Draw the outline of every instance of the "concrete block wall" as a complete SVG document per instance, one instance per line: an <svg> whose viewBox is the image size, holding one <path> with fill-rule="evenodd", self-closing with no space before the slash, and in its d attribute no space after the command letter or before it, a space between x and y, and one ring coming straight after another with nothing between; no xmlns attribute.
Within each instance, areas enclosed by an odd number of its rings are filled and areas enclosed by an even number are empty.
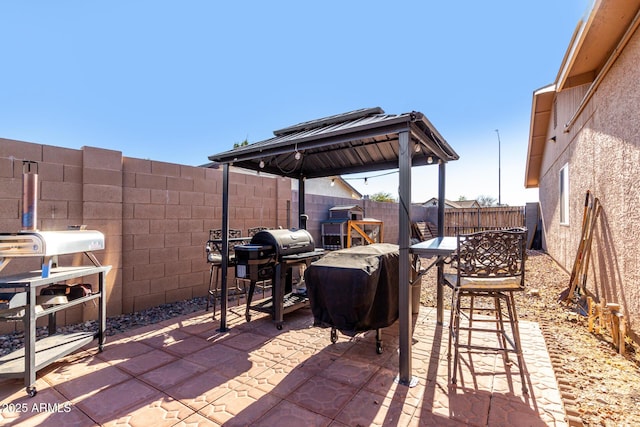
<svg viewBox="0 0 640 427"><path fill-rule="evenodd" d="M15 232L21 229L22 191L22 160L38 161L39 188L37 228L43 230L65 230L69 225L84 224L105 234L106 250L94 253L102 265L112 265L112 270L107 276L107 316L114 316L184 299L205 295L209 279L209 266L206 262L204 247L210 229L222 227L222 172L218 170L124 157L121 152L90 147L77 150L0 138L0 231ZM230 205L229 223L231 228L242 229L245 236L249 227L264 226L274 228L285 225L291 209L291 182L287 179L231 171L229 187ZM70 324L96 318L97 310L92 303L58 312L58 325ZM39 259L25 258L12 260L0 274L12 274L41 268ZM60 257L60 265L86 264L88 260L81 254ZM21 323L0 323L0 334L22 327ZM85 278L87 282L97 287L97 278Z"/></svg>
<svg viewBox="0 0 640 427"><path fill-rule="evenodd" d="M0 139L0 206L0 230L4 232L16 232L21 230L23 161L34 161L38 163L37 228L41 230L65 230L70 225L86 225L87 229L96 229L104 233L107 244L106 250L95 253L102 265L113 265L113 272L107 276L107 294L110 313L121 313L119 298L121 286L119 271L121 260L120 242L122 233L121 156L119 152L88 148L77 150L5 139ZM96 317L97 309L93 304L84 304L57 313L57 321L60 325L76 323ZM2 271L2 275L40 269L40 260L35 258L18 258L10 261ZM89 261L81 254L59 256L59 265L74 265L85 264ZM0 323L0 332L21 328L21 322L11 323ZM93 285L97 290L97 277L86 277L84 281ZM40 324L44 324L47 319L39 319Z"/></svg>
<svg viewBox="0 0 640 427"><path fill-rule="evenodd" d="M122 312L133 312L167 303L206 295L209 279L209 266L206 262L204 245L209 236L209 230L222 227L222 170L186 166L147 160L124 158L123 167L123 274ZM278 195L285 199L290 199L290 194L282 194L285 188L277 178L230 172L229 188L229 228L242 230L242 235L247 235L247 228L258 226L274 228L278 226Z"/></svg>
<svg viewBox="0 0 640 427"><path fill-rule="evenodd" d="M84 147L80 151L82 155L81 194L81 205L76 224L85 224L88 229L95 229L101 231L105 236L105 250L96 254L102 265L111 265L113 270L107 275L106 287L107 313L122 314L121 303L123 282L121 273L122 269L123 200L122 181L122 156L119 151L107 150L90 147ZM77 308L83 312L83 320L95 319L97 315L97 307L93 304L85 304ZM77 254L72 264L80 264L84 261L83 255ZM66 319L65 324L76 323L71 319ZM50 229L43 223L43 230ZM51 188L51 194L55 194L55 188ZM97 290L97 278L93 287Z"/></svg>
<svg viewBox="0 0 640 427"><path fill-rule="evenodd" d="M122 312L133 312L170 302L207 295L209 276L209 266L206 262L204 245L209 236L209 230L222 228L222 171L218 169L207 169L147 160L124 158L123 167L123 277ZM278 196L284 199L290 199L290 191L286 194L279 178L232 172L229 181L229 228L242 230L242 235L247 235L247 228L258 226L274 228L278 226Z"/></svg>
<svg viewBox="0 0 640 427"><path fill-rule="evenodd" d="M107 276L107 316L137 311L171 302L206 295L210 270L205 258L204 245L209 236L209 230L222 227L222 170L187 166L151 160L124 157L121 152L92 147L84 147L78 150L5 139L0 139L0 231L13 232L21 230L22 160L38 161L39 188L38 207L38 230L64 230L70 225L84 224L105 234L106 249L95 253L102 265L112 265L112 270ZM289 228L298 226L297 193L292 192L290 179L239 171L232 168L229 181L229 226L245 235L250 227ZM307 195L306 206L310 218L308 229L321 246L320 222L328 218L328 209L336 205L359 204L365 209L365 216L384 221L384 242L396 243L398 239L398 205L394 203L380 203L367 200ZM71 324L95 318L98 311L92 303L61 311L58 316L58 325ZM11 274L40 268L40 259L26 258L12 260L0 275ZM88 264L88 259L81 254L60 257L60 265ZM424 208L412 207L412 218L418 222L426 217ZM0 323L0 334L21 327L20 323ZM86 278L85 282L97 286L97 278ZM231 270L228 280L234 280Z"/></svg>

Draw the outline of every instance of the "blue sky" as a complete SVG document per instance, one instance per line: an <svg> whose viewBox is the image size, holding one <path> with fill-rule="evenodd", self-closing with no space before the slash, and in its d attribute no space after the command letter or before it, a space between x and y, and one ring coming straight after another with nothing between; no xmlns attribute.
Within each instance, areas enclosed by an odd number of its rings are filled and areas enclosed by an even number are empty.
<svg viewBox="0 0 640 427"><path fill-rule="evenodd" d="M461 157L447 166L446 197L453 200L488 195L498 199L498 128L501 144L501 202L514 205L537 200L537 190L524 190L524 174L533 90L553 82L577 22L586 14L592 0L398 1L172 1L22 1L0 2L0 137L72 148L91 146L121 151L125 156L192 165L206 164L208 156L228 149L245 138L252 142L270 138L274 130L305 121L356 109L377 106L392 114L415 110L424 113ZM413 170L412 201L420 202L437 195L437 167L420 167ZM382 191L397 196L397 173L376 177L373 172L368 180L351 178L348 182L365 195Z"/></svg>

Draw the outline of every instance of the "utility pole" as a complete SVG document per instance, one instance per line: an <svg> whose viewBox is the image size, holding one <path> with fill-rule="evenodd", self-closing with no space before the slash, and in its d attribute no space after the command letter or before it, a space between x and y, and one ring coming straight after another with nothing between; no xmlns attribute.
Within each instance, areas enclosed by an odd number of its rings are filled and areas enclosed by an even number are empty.
<svg viewBox="0 0 640 427"><path fill-rule="evenodd" d="M497 128L495 131L497 133L498 141L498 206L501 206L501 145L499 131Z"/></svg>

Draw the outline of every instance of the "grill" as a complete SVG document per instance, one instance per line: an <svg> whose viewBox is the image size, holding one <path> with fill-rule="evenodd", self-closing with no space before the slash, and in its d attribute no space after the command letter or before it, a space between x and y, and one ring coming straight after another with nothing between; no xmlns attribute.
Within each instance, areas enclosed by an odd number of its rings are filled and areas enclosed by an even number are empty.
<svg viewBox="0 0 640 427"><path fill-rule="evenodd" d="M23 174L22 230L14 233L0 233L0 272L14 259L32 257L42 261L42 269L0 276L0 322L15 321L23 323L25 347L0 358L0 378L23 377L27 393L33 397L36 393L36 371L88 344L97 337L99 351L103 349L106 324L106 301L104 297L106 273L110 270L111 266L102 266L92 252L105 249L104 235L99 231L85 230L83 226L72 226L62 231L37 231L37 198L38 178L36 162L23 161ZM57 333L56 322L56 312L94 300L99 300L97 330L91 332ZM58 255L85 253L93 266L58 266ZM36 338L36 324L41 317L48 317L48 336ZM94 292L89 284L71 284L87 276L98 276L98 291Z"/></svg>
<svg viewBox="0 0 640 427"><path fill-rule="evenodd" d="M105 248L103 234L97 231L89 230L84 230L84 226L70 226L68 230L60 231L37 231L38 174L38 163L31 161L23 161L22 224L22 230L17 233L0 233L0 272L11 259L19 257L44 257L42 277L47 277L48 271L45 267L44 262L48 263L51 261L58 262L50 258L60 255L82 252L89 253L95 250L101 250ZM94 265L100 265L94 257L89 256Z"/></svg>
<svg viewBox="0 0 640 427"><path fill-rule="evenodd" d="M94 259L90 251L104 249L104 237L101 232L90 230L70 230L66 231L46 231L34 232L0 233L0 272L13 258L43 257L42 278L48 278L51 267L57 267L57 263L53 259L58 255L86 252L93 263ZM24 311L17 311L16 308L22 308L27 305L26 292L12 293L0 293L0 317L7 317L18 314L23 315ZM50 303L59 302L66 302L66 298L45 298L39 296L37 301L46 304L45 299ZM98 266L100 264L95 260L94 265ZM37 306L36 310L41 311L41 307Z"/></svg>
<svg viewBox="0 0 640 427"><path fill-rule="evenodd" d="M282 329L283 315L308 304L308 299L304 293L293 292L293 268L305 266L318 259L324 254L324 249L316 249L313 237L305 230L295 230L280 229L276 230L264 230L257 233L253 236L249 244L239 245L234 248L236 259L236 278L250 280L245 316L248 322L251 318L250 310L270 313L275 322L278 329ZM272 296L268 299L252 305L252 301L256 282L271 279L273 284Z"/></svg>
<svg viewBox="0 0 640 427"><path fill-rule="evenodd" d="M241 261L236 264L236 277L253 281L269 280L273 273L273 267L275 264L275 254L274 247L270 245L254 244L246 244L244 245L239 245L234 248L236 252L236 261Z"/></svg>
<svg viewBox="0 0 640 427"><path fill-rule="evenodd" d="M311 235L305 230L279 230L264 230L255 234L249 244L235 246L236 262L236 277L249 279L255 281L269 279L272 273L276 262L280 262L285 255L316 254L314 241Z"/></svg>
<svg viewBox="0 0 640 427"><path fill-rule="evenodd" d="M0 233L0 258L9 258L42 256L47 257L73 253L94 251L104 249L104 236L101 232L92 230L66 230L62 231L49 231L6 233Z"/></svg>

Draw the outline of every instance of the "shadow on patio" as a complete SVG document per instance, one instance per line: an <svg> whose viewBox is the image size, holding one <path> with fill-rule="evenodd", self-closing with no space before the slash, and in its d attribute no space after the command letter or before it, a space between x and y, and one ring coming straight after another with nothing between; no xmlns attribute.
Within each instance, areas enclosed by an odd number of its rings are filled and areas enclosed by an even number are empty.
<svg viewBox="0 0 640 427"><path fill-rule="evenodd" d="M247 425L264 426L283 425L328 426L401 425L405 426L566 425L564 410L543 337L536 323L520 322L530 394L523 396L517 370L511 374L497 354L464 354L457 387L449 387L450 369L447 359L447 330L435 325L435 309L422 307L414 318L412 373L418 380L416 386L410 388L394 382L398 369L398 324L383 330L383 354L376 354L374 330L353 338L340 335L337 343L331 344L328 329L315 328L309 308L286 315L283 330L279 332L266 316L257 316L249 323L232 308L228 318L230 331L224 334L217 331L218 321L212 321L210 312L200 312L132 330L109 338L104 352L98 354L96 346L90 346L52 365L38 374L38 393L33 399L26 396L22 379L0 381L1 421L12 425L153 425L157 427L178 425Z"/></svg>

